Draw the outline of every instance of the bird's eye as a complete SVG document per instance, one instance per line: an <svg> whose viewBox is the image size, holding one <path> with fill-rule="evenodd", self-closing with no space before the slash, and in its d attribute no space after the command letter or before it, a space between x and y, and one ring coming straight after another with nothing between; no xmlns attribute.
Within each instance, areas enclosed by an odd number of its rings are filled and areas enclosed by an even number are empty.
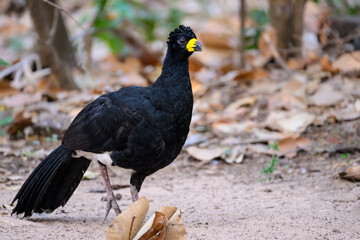
<svg viewBox="0 0 360 240"><path fill-rule="evenodd" d="M186 42L184 38L181 38L177 41L182 45L186 44L184 43Z"/></svg>

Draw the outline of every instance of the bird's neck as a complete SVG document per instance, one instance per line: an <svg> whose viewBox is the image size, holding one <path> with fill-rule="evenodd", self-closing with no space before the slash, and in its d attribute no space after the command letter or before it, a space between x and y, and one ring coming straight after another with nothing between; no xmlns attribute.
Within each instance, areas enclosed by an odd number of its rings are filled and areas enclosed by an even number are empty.
<svg viewBox="0 0 360 240"><path fill-rule="evenodd" d="M161 74L157 80L153 85L153 87L168 88L177 88L186 89L191 91L191 84L189 74L189 61L187 57L182 57L172 53L168 51L164 60L163 66Z"/></svg>
<svg viewBox="0 0 360 240"><path fill-rule="evenodd" d="M161 75L164 77L170 77L170 78L174 75L183 74L187 76L189 76L189 61L187 57L184 57L174 54L170 51L168 51L165 57L164 61Z"/></svg>

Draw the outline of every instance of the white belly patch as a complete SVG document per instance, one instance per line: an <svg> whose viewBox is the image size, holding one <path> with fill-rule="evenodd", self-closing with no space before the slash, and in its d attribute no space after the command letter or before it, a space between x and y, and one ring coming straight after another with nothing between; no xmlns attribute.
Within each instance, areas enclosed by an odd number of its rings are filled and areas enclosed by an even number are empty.
<svg viewBox="0 0 360 240"><path fill-rule="evenodd" d="M110 155L111 152L106 152L99 154L88 152L83 151L79 150L75 150L75 154L72 155L73 158L77 158L84 157L90 160L97 161L98 161L104 164L104 165L111 166L112 162L112 158L111 160Z"/></svg>

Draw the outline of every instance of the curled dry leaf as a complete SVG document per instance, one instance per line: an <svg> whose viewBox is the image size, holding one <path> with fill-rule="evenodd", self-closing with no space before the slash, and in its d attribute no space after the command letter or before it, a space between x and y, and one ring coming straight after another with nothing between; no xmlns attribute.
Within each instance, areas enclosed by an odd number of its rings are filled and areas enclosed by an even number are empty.
<svg viewBox="0 0 360 240"><path fill-rule="evenodd" d="M309 148L311 144L311 140L307 138L302 137L294 138L289 137L284 139L283 139L278 142L279 152L287 157L291 158L296 156L298 150L303 149Z"/></svg>
<svg viewBox="0 0 360 240"><path fill-rule="evenodd" d="M167 227L166 225L164 240L186 240L185 235L186 235L186 231L183 225L183 222L181 216L181 210L175 207L171 206L166 206L161 208L158 212L162 213L168 220ZM153 225L154 219L156 219L156 215L154 213L150 218L143 226L133 240L137 240L146 232L150 230ZM154 239L158 239L160 238L156 238Z"/></svg>
<svg viewBox="0 0 360 240"><path fill-rule="evenodd" d="M163 213L159 212L156 211L155 214L152 224L152 225L149 230L144 233L140 238L138 238L135 236L134 240L163 240L165 237L165 229L168 223L168 219L167 218ZM141 228L139 232L137 235L141 232Z"/></svg>
<svg viewBox="0 0 360 240"><path fill-rule="evenodd" d="M354 181L360 181L360 165L353 165L346 169L346 171L344 172L339 173L339 176L344 179Z"/></svg>
<svg viewBox="0 0 360 240"><path fill-rule="evenodd" d="M111 224L108 230L106 240L126 240L133 239L141 227L143 221L149 208L149 204L148 200L144 197L143 197L138 200L129 206L130 207L117 216Z"/></svg>
<svg viewBox="0 0 360 240"><path fill-rule="evenodd" d="M191 155L194 158L201 161L206 161L204 162L210 161L221 156L222 152L223 152L221 148L219 147L211 148L200 148L195 146L191 146L186 149L186 150L190 156Z"/></svg>

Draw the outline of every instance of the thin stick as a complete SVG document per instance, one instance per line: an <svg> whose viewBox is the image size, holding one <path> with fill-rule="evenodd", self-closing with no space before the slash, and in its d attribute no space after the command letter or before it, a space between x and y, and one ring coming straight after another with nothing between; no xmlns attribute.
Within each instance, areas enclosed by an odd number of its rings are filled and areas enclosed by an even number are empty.
<svg viewBox="0 0 360 240"><path fill-rule="evenodd" d="M48 0L42 0L43 2L48 4L58 9L58 10L63 12L64 13L74 21L82 30L86 31L86 30L72 15L66 10L61 7L61 6L54 3Z"/></svg>
<svg viewBox="0 0 360 240"><path fill-rule="evenodd" d="M130 227L129 236L129 240L131 240L131 235L134 221L136 217L136 216L134 213Z"/></svg>
<svg viewBox="0 0 360 240"><path fill-rule="evenodd" d="M241 4L240 5L240 20L241 24L240 29L240 38L241 42L240 49L240 67L243 68L245 67L245 40L244 31L245 27L246 9L246 4L245 0L240 0Z"/></svg>

